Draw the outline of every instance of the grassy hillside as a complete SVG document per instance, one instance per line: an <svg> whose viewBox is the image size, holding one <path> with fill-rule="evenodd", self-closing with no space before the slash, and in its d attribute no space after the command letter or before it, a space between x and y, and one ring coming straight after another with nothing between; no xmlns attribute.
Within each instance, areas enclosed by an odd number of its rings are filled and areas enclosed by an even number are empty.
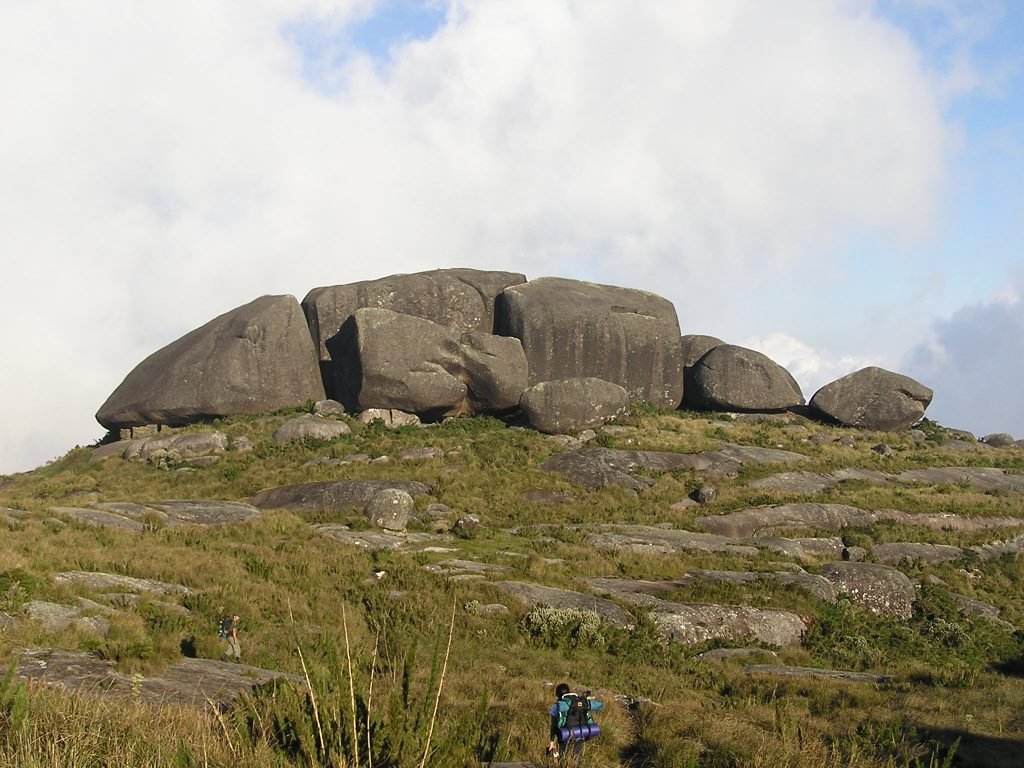
<svg viewBox="0 0 1024 768"><path fill-rule="evenodd" d="M587 745L587 766L855 766L1018 765L1024 746L1024 634L1024 565L1018 556L983 561L968 556L935 567L907 561L898 567L922 586L910 621L879 618L849 600L823 604L800 590L765 581L748 584L695 583L667 595L678 602L737 604L793 610L811 622L802 647L777 651L773 663L886 674L890 681L871 684L747 674L744 665L768 658L755 656L714 663L695 658L720 642L690 648L665 643L640 611L632 630L597 624L585 614L534 612L488 584L500 578L579 590L582 576L667 579L698 569L774 571L798 567L793 559L764 549L754 558L712 553L623 553L594 549L585 540L588 526L624 522L692 529L694 517L764 504L810 500L972 517L1024 516L1024 494L1007 491L979 492L966 483L911 487L848 481L813 497L754 489L748 483L784 469L776 465L745 466L739 477L710 479L690 470L652 476L653 486L638 495L616 487L589 492L538 466L564 447L551 438L486 417L395 431L351 421L352 434L327 443L275 446L269 437L285 414L202 425L253 441L252 452L230 450L210 466L101 460L83 447L34 472L0 478L0 505L29 513L0 518L0 607L17 625L0 633L0 659L20 648L45 647L90 651L130 675L154 675L186 654L215 659L222 651L215 624L224 611L239 611L245 663L303 675L308 685L278 684L222 715L169 707L158 709L5 680L0 683L0 766L419 765L429 744L428 765L458 766L543 758L553 684L564 680L607 701L601 738ZM249 523L203 528L148 521L142 533L75 523L53 509L97 502L205 499L246 500L261 489L292 483L340 479L418 480L434 488L415 502L423 520L409 530L430 531L426 506L440 501L456 516L474 514L481 527L403 551L369 551L322 536L309 523L343 523L360 530L370 525L358 510L268 514ZM937 466L982 466L1024 471L1024 449L950 445L937 424L915 437L826 427L806 420L737 421L680 412L641 411L594 441L607 447L694 452L716 449L721 442L784 448L810 457L801 470L825 472L856 466L890 472ZM30 600L72 604L96 591L53 581L54 574L76 570L115 573L185 585L194 592L180 599L183 614L150 597L111 615L107 637L71 628L54 633L21 615ZM841 532L848 546L906 540L963 546L1018 536L1024 528L968 533L885 524ZM457 578L428 568L452 557L505 567L476 579ZM954 592L999 608L1001 622L957 612ZM394 460L404 449L428 446L443 448L444 458L409 463ZM673 505L708 482L718 490L713 502L698 508ZM531 488L569 493L565 503L543 505L523 497ZM390 456L389 462L312 463L317 457ZM889 457L870 450L883 441L894 450ZM494 614L484 607L499 603L511 610Z"/></svg>

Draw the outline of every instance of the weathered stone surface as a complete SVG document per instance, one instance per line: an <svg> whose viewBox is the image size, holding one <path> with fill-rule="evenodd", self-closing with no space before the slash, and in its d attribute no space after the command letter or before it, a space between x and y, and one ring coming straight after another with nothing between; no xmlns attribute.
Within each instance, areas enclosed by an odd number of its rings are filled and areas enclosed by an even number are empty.
<svg viewBox="0 0 1024 768"><path fill-rule="evenodd" d="M30 648L15 650L14 655L18 660L14 675L16 679L54 686L79 694L107 699L139 702L149 705L176 705L205 710L211 707L223 712L244 694L275 680L286 680L301 686L302 680L299 676L239 664L202 659L186 658L158 674L134 679L117 671L112 662L104 661L85 653L53 649Z"/></svg>
<svg viewBox="0 0 1024 768"><path fill-rule="evenodd" d="M78 522L93 526L125 529L140 532L144 529L144 525L139 521L117 514L94 509L87 509L71 507L51 507L48 512L73 519Z"/></svg>
<svg viewBox="0 0 1024 768"><path fill-rule="evenodd" d="M664 298L648 292L558 278L542 278L528 283L507 287L496 301L495 333L520 338L529 364L529 385L574 377L595 377L621 385L632 400L649 402L658 407L676 408L682 399L682 364L678 321L674 306Z"/></svg>
<svg viewBox="0 0 1024 768"><path fill-rule="evenodd" d="M712 475L735 476L745 463L796 463L806 461L806 456L781 450L723 444L719 450L693 454L659 451L634 451L593 447L555 455L540 465L541 469L563 475L569 481L586 488L596 489L615 485L638 491L648 487L651 481L647 478L636 478L630 474L640 469L650 472L665 472L688 469Z"/></svg>
<svg viewBox="0 0 1024 768"><path fill-rule="evenodd" d="M353 480L349 481L332 481L296 484L261 491L252 498L251 503L259 509L283 509L298 513L333 511L356 508L363 509L379 491L389 488L401 489L413 496L432 492L431 486L411 481Z"/></svg>
<svg viewBox="0 0 1024 768"><path fill-rule="evenodd" d="M405 550L416 549L425 544L450 538L435 534L401 531L370 530L364 531L354 531L344 525L329 523L312 525L312 528L319 534L336 541L368 550Z"/></svg>
<svg viewBox="0 0 1024 768"><path fill-rule="evenodd" d="M921 419L933 396L932 390L909 377L876 367L867 367L836 380L824 386L815 393L809 405L812 409L844 425L882 431L897 431L907 429Z"/></svg>
<svg viewBox="0 0 1024 768"><path fill-rule="evenodd" d="M10 631L17 628L17 621L6 613L0 612L0 631Z"/></svg>
<svg viewBox="0 0 1024 768"><path fill-rule="evenodd" d="M435 446L429 446L425 447L404 449L397 458L401 461L422 461L436 459L442 459L444 456L444 450Z"/></svg>
<svg viewBox="0 0 1024 768"><path fill-rule="evenodd" d="M166 435L129 441L121 456L127 460L147 460L162 452L173 452L183 459L222 453L226 451L228 444L227 435L218 431L200 431Z"/></svg>
<svg viewBox="0 0 1024 768"><path fill-rule="evenodd" d="M617 627L625 627L634 625L634 619L629 613L610 600L572 591L515 581L492 582L493 586L529 604L536 606L548 606L558 608L573 608L590 611Z"/></svg>
<svg viewBox="0 0 1024 768"><path fill-rule="evenodd" d="M340 416L346 413L343 404L335 400L329 399L315 402L312 413L316 415L325 417L334 416Z"/></svg>
<svg viewBox="0 0 1024 768"><path fill-rule="evenodd" d="M345 422L323 417L313 414L303 414L287 421L274 431L272 439L275 444L284 445L290 442L306 439L328 441L351 433L351 429Z"/></svg>
<svg viewBox="0 0 1024 768"><path fill-rule="evenodd" d="M105 636L109 630L110 625L108 620L102 617L92 616L81 616L83 608L42 601L31 601L25 605L25 612L27 617L42 624L47 631L56 632L71 626L81 630L101 636Z"/></svg>
<svg viewBox="0 0 1024 768"><path fill-rule="evenodd" d="M714 347L694 365L686 394L687 405L704 410L731 411L777 411L804 405L804 398L796 381L785 369L761 353L740 346L724 344Z"/></svg>
<svg viewBox="0 0 1024 768"><path fill-rule="evenodd" d="M477 332L460 333L431 321L382 309L364 308L356 311L337 336L327 342L335 369L336 397L352 409L387 408L434 416L509 410L516 406L527 383L527 362L520 343L516 339L491 336Z"/></svg>
<svg viewBox="0 0 1024 768"><path fill-rule="evenodd" d="M148 424L180 425L213 417L260 413L324 398L315 348L298 302L291 296L265 296L218 317L153 354L133 369L95 414L98 421L109 430Z"/></svg>
<svg viewBox="0 0 1024 768"><path fill-rule="evenodd" d="M713 336L696 334L681 335L680 344L683 368L690 369L706 354L716 347L726 345L725 341Z"/></svg>
<svg viewBox="0 0 1024 768"><path fill-rule="evenodd" d="M886 683L892 680L892 676L841 670L834 670L806 667L797 667L781 665L749 665L744 668L745 673L751 675L767 675L779 677L811 677L851 682L878 684Z"/></svg>
<svg viewBox="0 0 1024 768"><path fill-rule="evenodd" d="M1024 493L1024 475L1008 474L1004 469L985 467L934 467L916 470L906 470L895 477L899 482L928 485L934 485L947 483L962 485L976 491L983 492L997 490L1015 491Z"/></svg>
<svg viewBox="0 0 1024 768"><path fill-rule="evenodd" d="M361 423L369 424L375 421L380 421L387 427L395 429L405 426L412 426L419 425L421 421L418 416L400 410L390 409L386 409L371 408L360 412L358 418Z"/></svg>
<svg viewBox="0 0 1024 768"><path fill-rule="evenodd" d="M904 561L920 561L926 565L934 565L957 560L963 555L963 550L956 546L919 543L892 542L880 544L871 548L870 555L877 562L889 565L897 565Z"/></svg>
<svg viewBox="0 0 1024 768"><path fill-rule="evenodd" d="M909 484L915 485L958 484L980 492L996 490L1024 492L1024 476L1009 474L1004 469L985 467L936 467L904 471L898 474L890 474L879 471L854 467L848 467L828 473L789 471L752 481L748 487L765 490L774 490L786 493L818 493L835 487L845 481L862 481L877 485Z"/></svg>
<svg viewBox="0 0 1024 768"><path fill-rule="evenodd" d="M849 595L855 602L877 614L902 619L909 619L912 615L912 609L915 596L914 586L910 579L897 569L884 565L849 562L835 562L821 567L821 575L833 583L841 594Z"/></svg>
<svg viewBox="0 0 1024 768"><path fill-rule="evenodd" d="M841 538L836 537L822 538L790 538L774 536L765 536L750 539L750 543L770 550L779 552L795 559L802 560L814 559L837 560L842 558L845 548Z"/></svg>
<svg viewBox="0 0 1024 768"><path fill-rule="evenodd" d="M728 538L711 534L647 526L600 526L586 535L586 542L597 549L645 554L670 554L690 550L709 552L721 552L752 557L758 554L758 548Z"/></svg>
<svg viewBox="0 0 1024 768"><path fill-rule="evenodd" d="M1016 443L1012 435L1008 433L993 433L980 438L981 442L989 446L998 448L1015 447Z"/></svg>
<svg viewBox="0 0 1024 768"><path fill-rule="evenodd" d="M184 500L173 499L153 502L149 505L165 513L169 519L181 524L201 525L206 526L246 522L261 516L263 511L249 504L240 502L206 499Z"/></svg>
<svg viewBox="0 0 1024 768"><path fill-rule="evenodd" d="M1013 626L999 618L1001 611L996 607L990 604L956 593L950 593L950 596L956 605L958 610L961 614L977 616L983 617L1000 623L1007 626Z"/></svg>
<svg viewBox="0 0 1024 768"><path fill-rule="evenodd" d="M759 648L715 648L697 655L697 660L706 661L717 662L761 656L778 657L778 654L770 650Z"/></svg>
<svg viewBox="0 0 1024 768"><path fill-rule="evenodd" d="M563 504L574 500L576 498L570 492L545 489L528 489L521 494L522 498L533 503L542 504Z"/></svg>
<svg viewBox="0 0 1024 768"><path fill-rule="evenodd" d="M370 500L366 507L365 514L372 524L383 529L393 531L404 531L414 510L414 502L412 496L406 491L394 488L386 488L377 492Z"/></svg>
<svg viewBox="0 0 1024 768"><path fill-rule="evenodd" d="M942 530L977 531L993 528L1014 528L1024 525L1024 518L967 517L950 513L915 514L889 509L869 511L847 505L813 503L809 502L758 507L736 510L725 514L700 517L694 522L704 530L721 535L742 538L758 536L771 536L791 529L814 529L836 531L848 526L864 527L887 521Z"/></svg>
<svg viewBox="0 0 1024 768"><path fill-rule="evenodd" d="M459 333L473 331L489 334L494 331L494 298L509 286L525 282L525 276L519 273L456 268L393 276L345 285L315 288L308 293L302 302L311 334L318 348L329 396L334 397L333 372L327 342L338 334L343 325L359 308L379 308L431 321Z"/></svg>
<svg viewBox="0 0 1024 768"><path fill-rule="evenodd" d="M987 544L969 547L967 549L975 554L982 560L992 560L1007 555L1019 556L1024 550L1024 534L1012 539L1005 541L998 541Z"/></svg>
<svg viewBox="0 0 1024 768"><path fill-rule="evenodd" d="M54 582L58 584L78 584L97 590L106 590L113 589L160 594L192 594L193 590L183 585L102 572L70 571L58 573L54 578Z"/></svg>
<svg viewBox="0 0 1024 768"><path fill-rule="evenodd" d="M836 590L832 583L821 576L800 572L766 572L697 570L684 573L673 579L660 581L608 578L589 578L582 580L594 590L630 601L631 596L638 594L658 595L703 582L712 583L747 584L762 581L775 581L784 585L793 585L805 590L818 599L827 602L834 602L836 598Z"/></svg>
<svg viewBox="0 0 1024 768"><path fill-rule="evenodd" d="M575 433L602 425L626 413L629 405L629 397L625 389L617 384L593 377L576 377L538 383L523 392L519 405L533 428L549 434Z"/></svg>

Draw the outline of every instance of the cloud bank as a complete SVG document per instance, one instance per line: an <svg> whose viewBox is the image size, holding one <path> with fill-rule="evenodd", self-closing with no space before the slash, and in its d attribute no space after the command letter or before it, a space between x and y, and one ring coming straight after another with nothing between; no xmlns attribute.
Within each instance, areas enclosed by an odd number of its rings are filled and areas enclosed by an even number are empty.
<svg viewBox="0 0 1024 768"><path fill-rule="evenodd" d="M141 358L214 316L264 293L304 294L312 287L444 266L514 269L533 277L554 274L653 290L675 301L685 332L711 332L729 339L774 330L805 286L772 282L783 272L827 277L831 250L851 231L911 238L928 229L953 143L943 116L944 83L927 68L910 38L864 3L833 1L621 3L610 0L453 0L434 35L396 41L385 60L354 48L347 30L376 11L375 2L277 1L83 4L13 0L0 6L0 91L6 111L0 126L0 255L3 265L0 397L7 413L0 441L0 472L28 468L102 435L91 414ZM304 51L297 27L321 24L334 50ZM764 303L736 299L767 293Z"/></svg>

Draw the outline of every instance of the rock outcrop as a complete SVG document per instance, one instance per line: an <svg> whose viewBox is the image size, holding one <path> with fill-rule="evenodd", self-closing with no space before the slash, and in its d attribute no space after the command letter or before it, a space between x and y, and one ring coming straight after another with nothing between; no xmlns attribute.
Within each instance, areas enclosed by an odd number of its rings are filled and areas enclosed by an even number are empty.
<svg viewBox="0 0 1024 768"><path fill-rule="evenodd" d="M780 411L804 405L804 399L799 386L789 372L762 353L735 345L724 344L712 348L693 367L687 393L687 404L697 409L727 411Z"/></svg>
<svg viewBox="0 0 1024 768"><path fill-rule="evenodd" d="M847 595L859 604L877 614L905 620L911 618L915 594L914 585L903 573L890 566L866 563L838 562L827 564L821 568L821 575L835 585L839 593Z"/></svg>
<svg viewBox="0 0 1024 768"><path fill-rule="evenodd" d="M291 296L264 296L218 317L149 356L128 374L95 414L99 423L111 430L150 424L181 425L213 417L261 413L325 398L314 346L297 300Z"/></svg>
<svg viewBox="0 0 1024 768"><path fill-rule="evenodd" d="M577 433L583 430L597 427L626 413L629 405L628 394L625 389L617 384L593 377L577 377L553 381L543 382L530 387L523 392L519 405L531 426L539 431L551 434Z"/></svg>
<svg viewBox="0 0 1024 768"><path fill-rule="evenodd" d="M517 339L476 332L458 332L432 321L383 309L364 308L356 310L337 336L326 342L335 368L333 379L337 397L351 410L394 409L429 416L437 416L502 411L516 407L527 384L527 362L521 345Z"/></svg>
<svg viewBox="0 0 1024 768"><path fill-rule="evenodd" d="M252 504L259 509L282 509L296 513L303 513L357 509L364 509L376 494L385 489L392 488L402 490L414 496L431 492L431 487L422 483L410 481L354 480L294 484L261 491L252 498Z"/></svg>
<svg viewBox="0 0 1024 768"><path fill-rule="evenodd" d="M509 286L525 282L526 278L521 273L467 269L441 269L419 273L394 275L380 279L349 284L315 288L308 293L302 302L310 333L316 344L327 395L339 401L339 376L345 376L344 361L334 361L328 343L357 310L363 308L378 308L431 321L448 328L456 334L473 331L489 334L494 332L494 298Z"/></svg>
<svg viewBox="0 0 1024 768"><path fill-rule="evenodd" d="M810 402L811 409L843 425L883 431L897 431L907 429L922 418L933 397L932 390L909 377L876 367L868 367L845 376L824 386L815 393Z"/></svg>
<svg viewBox="0 0 1024 768"><path fill-rule="evenodd" d="M628 393L631 400L646 401L658 407L677 408L682 398L682 366L678 320L673 305L662 297L643 291L550 277L506 288L496 300L495 333L520 338L529 364L529 384L575 377L595 377L621 385Z"/></svg>

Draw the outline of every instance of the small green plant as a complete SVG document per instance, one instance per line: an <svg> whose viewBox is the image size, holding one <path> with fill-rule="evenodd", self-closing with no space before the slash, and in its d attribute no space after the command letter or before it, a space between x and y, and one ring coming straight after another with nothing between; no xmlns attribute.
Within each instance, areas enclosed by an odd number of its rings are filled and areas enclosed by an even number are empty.
<svg viewBox="0 0 1024 768"><path fill-rule="evenodd" d="M532 609L522 620L522 627L539 644L552 648L571 650L581 647L603 648L607 642L602 630L602 624L599 615L594 612L575 608L559 608L543 606Z"/></svg>

